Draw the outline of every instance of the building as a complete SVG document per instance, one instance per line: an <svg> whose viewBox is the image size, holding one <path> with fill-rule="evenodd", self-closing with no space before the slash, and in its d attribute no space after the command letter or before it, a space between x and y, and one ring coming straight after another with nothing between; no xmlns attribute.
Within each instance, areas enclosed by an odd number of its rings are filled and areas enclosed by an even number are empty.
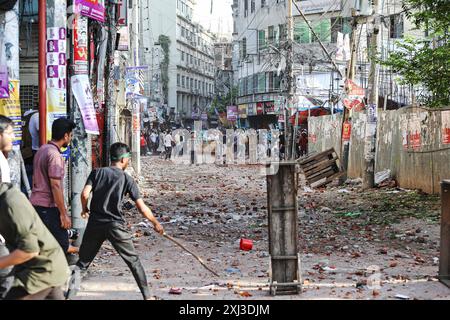
<svg viewBox="0 0 450 320"><path fill-rule="evenodd" d="M349 56L353 17L358 17L358 26L355 33L357 46L356 67L356 82L366 89L368 85L368 74L370 66L368 56L367 41L371 26L365 23L364 18L372 14L371 2L367 0L324 0L318 1L305 0L296 2L337 65L343 78L332 65L329 59L297 9L293 6L293 28L294 38L293 49L294 59L293 70L296 78L294 104L298 95L308 95L333 104L339 104L338 100L343 92ZM286 91L285 79L287 40L287 1L275 0L234 0L232 5L234 25L233 40L233 56L234 80L239 86L239 95L237 103L242 113L247 109L247 119L246 124L256 128L265 127L270 123L274 124L278 122L277 115L280 108L278 101L284 101L281 97ZM388 52L396 49L395 41L401 40L405 34L422 37L423 33L415 29L413 24L406 17L401 7L401 1L385 1L380 4L379 12L382 18L379 47L383 57L387 57ZM411 104L414 92L395 82L391 71L380 68L380 95L386 97L400 105ZM344 56L337 54L343 50L348 53Z"/></svg>
<svg viewBox="0 0 450 320"><path fill-rule="evenodd" d="M205 119L206 112L209 111L214 94L214 82L215 70L213 44L216 37L193 20L194 0L179 0L175 1L159 0L140 0L145 3L142 7L142 16L143 32L142 37L144 49L144 60L148 64L151 59L152 50L156 42L162 49L162 55L161 80L163 91L164 102L174 114L178 124L186 126L191 125L194 120ZM167 37L170 41L167 52L165 52L164 45L161 41L161 35ZM164 62L168 62L165 68Z"/></svg>
<svg viewBox="0 0 450 320"><path fill-rule="evenodd" d="M221 41L216 42L214 45L214 52L216 72L215 81L215 92L217 96L227 96L233 86L233 67L232 63L233 57L233 46L232 42L227 39L221 39Z"/></svg>

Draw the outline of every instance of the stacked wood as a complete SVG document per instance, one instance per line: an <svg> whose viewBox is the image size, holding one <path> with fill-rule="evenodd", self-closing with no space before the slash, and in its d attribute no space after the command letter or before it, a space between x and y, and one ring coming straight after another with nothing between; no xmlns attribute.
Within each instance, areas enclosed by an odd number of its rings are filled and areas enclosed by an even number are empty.
<svg viewBox="0 0 450 320"><path fill-rule="evenodd" d="M307 183L313 188L321 187L330 183L335 179L339 177L344 174L344 170L342 168L338 163L339 158L333 147L332 148L321 153L312 155L299 161L299 165L305 176Z"/></svg>

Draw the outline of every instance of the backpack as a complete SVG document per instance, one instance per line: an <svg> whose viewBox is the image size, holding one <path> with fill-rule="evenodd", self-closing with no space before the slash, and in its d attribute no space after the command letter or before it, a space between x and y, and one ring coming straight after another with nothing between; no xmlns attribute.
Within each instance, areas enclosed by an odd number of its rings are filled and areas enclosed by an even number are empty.
<svg viewBox="0 0 450 320"><path fill-rule="evenodd" d="M36 112L32 112L25 117L23 118L22 137L22 141L21 150L23 159L25 160L29 159L33 157L32 143L32 139L29 127L31 117L39 111L34 111Z"/></svg>

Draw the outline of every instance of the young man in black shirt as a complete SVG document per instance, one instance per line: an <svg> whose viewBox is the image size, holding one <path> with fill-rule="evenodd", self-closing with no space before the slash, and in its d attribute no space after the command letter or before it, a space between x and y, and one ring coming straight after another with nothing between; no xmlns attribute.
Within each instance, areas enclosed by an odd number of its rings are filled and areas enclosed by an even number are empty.
<svg viewBox="0 0 450 320"><path fill-rule="evenodd" d="M106 168L96 169L91 172L81 196L82 208L82 218L89 218L80 249L77 265L81 270L86 270L95 257L104 241L109 240L113 246L129 267L138 285L143 296L146 300L151 298L144 269L134 248L131 232L127 229L121 208L123 198L128 194L135 203L140 213L151 222L158 233L163 234L164 230L142 199L138 187L133 178L123 171L128 167L131 155L129 147L122 143L116 143L111 146L110 152L112 165ZM89 210L88 207L88 200L92 191L92 197ZM74 294L73 291L68 297Z"/></svg>

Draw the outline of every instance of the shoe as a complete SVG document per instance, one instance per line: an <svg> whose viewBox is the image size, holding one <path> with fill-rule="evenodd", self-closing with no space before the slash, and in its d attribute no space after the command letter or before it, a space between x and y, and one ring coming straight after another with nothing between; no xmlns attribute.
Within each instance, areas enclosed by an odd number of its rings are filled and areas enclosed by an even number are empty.
<svg viewBox="0 0 450 320"><path fill-rule="evenodd" d="M74 297L75 297L79 290L80 290L81 278L81 272L79 267L75 266L72 271L70 278L69 277L68 289L65 295L66 300L70 300Z"/></svg>

